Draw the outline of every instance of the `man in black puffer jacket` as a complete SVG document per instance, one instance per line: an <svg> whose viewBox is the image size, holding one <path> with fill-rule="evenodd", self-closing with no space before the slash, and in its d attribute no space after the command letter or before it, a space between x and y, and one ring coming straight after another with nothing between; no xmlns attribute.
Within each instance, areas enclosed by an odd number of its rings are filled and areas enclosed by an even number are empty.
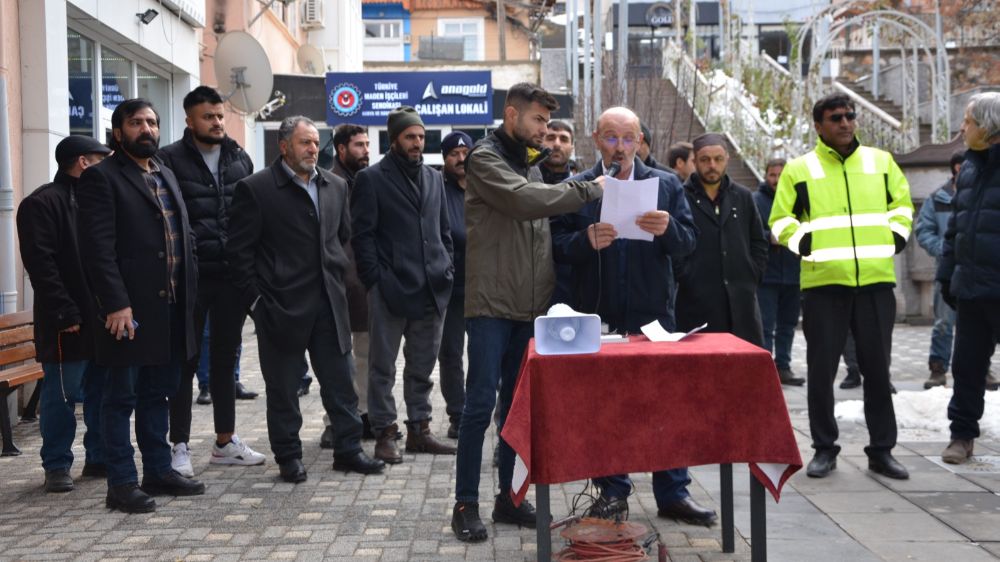
<svg viewBox="0 0 1000 562"><path fill-rule="evenodd" d="M973 440L979 436L979 422L984 412L984 397L990 362L1000 335L1000 92L991 92L974 95L967 106L961 130L968 149L966 159L957 175L955 196L952 200L953 210L944 239L936 277L941 284L941 295L948 305L957 310L956 332L952 368L954 379L954 392L948 407L948 416L950 420L951 442L941 455L945 463L958 464L966 462L973 453Z"/></svg>
<svg viewBox="0 0 1000 562"><path fill-rule="evenodd" d="M264 457L241 442L235 433L235 401L237 386L234 376L245 313L236 290L232 288L224 252L227 236L229 208L237 182L253 173L253 162L243 149L225 134L223 101L215 89L200 85L183 98L187 126L182 139L163 148L158 155L176 176L189 214L191 227L196 237L199 275L194 324L196 333L200 339L210 314L210 355L209 388L213 399L214 421L217 438L210 461L215 464L257 465L264 462ZM185 365L177 393L170 401L170 440L173 444L172 467L178 472L189 477L193 475L188 445L191 425L192 379L198 364L200 352Z"/></svg>

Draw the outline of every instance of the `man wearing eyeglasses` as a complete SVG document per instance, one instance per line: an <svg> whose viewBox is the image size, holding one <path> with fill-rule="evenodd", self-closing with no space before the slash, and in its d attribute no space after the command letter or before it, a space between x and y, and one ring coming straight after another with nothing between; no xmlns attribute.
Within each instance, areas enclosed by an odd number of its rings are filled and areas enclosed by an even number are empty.
<svg viewBox="0 0 1000 562"><path fill-rule="evenodd" d="M689 254L695 249L697 232L681 183L674 174L647 167L636 153L644 137L636 114L624 107L612 107L600 116L593 138L602 158L592 169L575 176L571 180L590 181L605 175L614 162L621 168L616 177L620 180L642 180L652 178L658 179L657 205L635 219L638 227L654 236L650 241L624 239L618 237L613 225L600 222L602 198L588 203L580 211L553 218L551 222L554 255L557 262L571 265L575 288L574 300L582 311L598 313L613 331L623 334L640 332L641 326L657 320L667 330L675 330L673 307L674 290L672 260ZM696 503L687 490L690 479L686 468L678 468L653 473L653 490L660 517L676 519L695 524L711 525L716 519L715 512ZM593 479L601 494L588 511L589 516L612 518L628 510L627 499L633 487L628 475L622 474Z"/></svg>
<svg viewBox="0 0 1000 562"><path fill-rule="evenodd" d="M801 275L803 330L807 341L808 383L807 397L811 433L816 454L807 467L808 477L823 478L836 468L838 428L834 415L833 382L848 333L854 334L860 369L864 374L864 409L871 442L865 450L869 460L869 470L896 479L908 479L907 469L890 455L898 434L891 396L888 360L896 308L894 293L895 279L893 256L903 250L912 226L913 210L907 180L888 152L861 145L855 135L857 113L852 100L843 94L834 94L818 100L813 109L814 125L819 137L814 150L788 163L780 177L769 222L773 237L802 258Z"/></svg>

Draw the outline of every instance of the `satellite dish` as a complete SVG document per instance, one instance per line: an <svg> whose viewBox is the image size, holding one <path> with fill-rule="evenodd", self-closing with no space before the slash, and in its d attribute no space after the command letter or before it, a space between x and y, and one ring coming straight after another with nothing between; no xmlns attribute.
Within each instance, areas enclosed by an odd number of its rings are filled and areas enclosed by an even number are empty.
<svg viewBox="0 0 1000 562"><path fill-rule="evenodd" d="M224 99L237 109L245 113L254 113L268 103L273 86L273 73L266 53L261 45L250 35L241 31L232 31L227 33L219 40L215 54L215 73L220 88L224 93Z"/></svg>
<svg viewBox="0 0 1000 562"><path fill-rule="evenodd" d="M303 73L313 75L324 75L326 66L323 53L317 48L309 44L304 44L298 48L296 57L299 68Z"/></svg>

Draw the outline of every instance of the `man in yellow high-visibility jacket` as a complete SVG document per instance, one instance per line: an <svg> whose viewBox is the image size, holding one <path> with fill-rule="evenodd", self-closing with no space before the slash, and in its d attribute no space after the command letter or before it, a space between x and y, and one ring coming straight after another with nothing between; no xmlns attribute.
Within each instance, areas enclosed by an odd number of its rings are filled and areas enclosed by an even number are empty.
<svg viewBox="0 0 1000 562"><path fill-rule="evenodd" d="M809 477L826 477L836 466L838 429L834 414L833 382L849 330L854 335L860 369L864 374L864 410L871 443L865 449L871 471L896 479L908 479L907 469L890 455L896 443L897 431L890 389L888 360L896 308L894 295L895 277L893 256L903 250L911 230L913 210L907 181L889 153L860 144L855 136L856 118L854 103L846 95L836 94L821 98L813 107L814 126L819 136L816 149L788 163L780 178L769 222L772 234L779 242L802 257L801 274L803 329L807 342L808 384L807 392L811 434L816 452L806 471Z"/></svg>

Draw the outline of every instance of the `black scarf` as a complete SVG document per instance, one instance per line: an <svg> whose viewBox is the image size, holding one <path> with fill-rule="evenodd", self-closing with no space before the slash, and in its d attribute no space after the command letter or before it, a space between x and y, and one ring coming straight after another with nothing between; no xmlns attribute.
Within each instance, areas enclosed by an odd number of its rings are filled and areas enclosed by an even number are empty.
<svg viewBox="0 0 1000 562"><path fill-rule="evenodd" d="M399 154L395 149L390 149L388 153L389 158L409 181L418 189L422 187L421 183L421 172L423 165L422 159L414 162L404 156Z"/></svg>

